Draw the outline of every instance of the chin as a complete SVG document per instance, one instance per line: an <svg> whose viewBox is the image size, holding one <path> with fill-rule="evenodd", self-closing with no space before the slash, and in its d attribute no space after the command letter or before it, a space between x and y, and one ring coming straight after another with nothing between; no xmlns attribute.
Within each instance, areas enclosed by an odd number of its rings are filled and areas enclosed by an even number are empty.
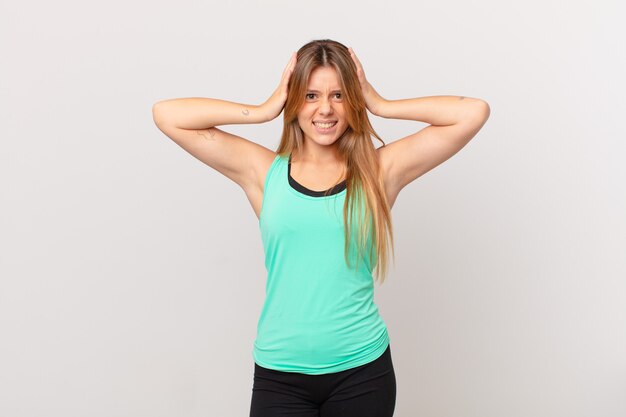
<svg viewBox="0 0 626 417"><path fill-rule="evenodd" d="M338 137L334 137L331 139L325 138L313 137L309 136L309 138L317 144L319 145L326 146L330 146L336 144L339 138Z"/></svg>

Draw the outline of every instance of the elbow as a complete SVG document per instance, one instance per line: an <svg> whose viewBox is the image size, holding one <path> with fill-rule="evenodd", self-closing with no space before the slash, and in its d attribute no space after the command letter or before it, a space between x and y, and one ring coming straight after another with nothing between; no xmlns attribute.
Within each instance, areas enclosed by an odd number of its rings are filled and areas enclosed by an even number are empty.
<svg viewBox="0 0 626 417"><path fill-rule="evenodd" d="M159 104L162 102L156 102L152 107L152 117L154 122L157 126L162 122L163 116L161 109L161 107Z"/></svg>
<svg viewBox="0 0 626 417"><path fill-rule="evenodd" d="M485 101L484 100L480 100L479 103L480 112L484 118L485 120L489 118L490 114L490 108L489 104Z"/></svg>
<svg viewBox="0 0 626 417"><path fill-rule="evenodd" d="M472 115L472 120L476 121L481 122L481 125L486 122L490 115L490 107L488 103L482 99L478 99L475 104L475 110Z"/></svg>

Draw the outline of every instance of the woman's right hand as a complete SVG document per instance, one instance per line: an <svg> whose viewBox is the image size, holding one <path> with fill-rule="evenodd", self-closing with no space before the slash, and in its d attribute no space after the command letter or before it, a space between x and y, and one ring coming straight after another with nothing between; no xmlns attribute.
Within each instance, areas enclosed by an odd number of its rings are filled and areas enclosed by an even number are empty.
<svg viewBox="0 0 626 417"><path fill-rule="evenodd" d="M296 52L294 52L291 57L291 58L283 72L279 85L270 97L262 104L260 106L261 111L266 115L266 120L270 121L274 119L282 112L288 95L288 90L287 88L290 77L295 67L296 61Z"/></svg>

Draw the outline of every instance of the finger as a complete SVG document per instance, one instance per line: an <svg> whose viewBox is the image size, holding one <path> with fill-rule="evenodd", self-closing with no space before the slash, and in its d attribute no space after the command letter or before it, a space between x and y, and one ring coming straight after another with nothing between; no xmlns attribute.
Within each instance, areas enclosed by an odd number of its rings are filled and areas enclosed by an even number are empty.
<svg viewBox="0 0 626 417"><path fill-rule="evenodd" d="M281 78L284 78L285 75L289 70L291 66L291 64L293 60L293 53L289 61L285 67L282 74Z"/></svg>
<svg viewBox="0 0 626 417"><path fill-rule="evenodd" d="M355 55L354 50L350 47L348 48L350 56L354 59Z"/></svg>
<svg viewBox="0 0 626 417"><path fill-rule="evenodd" d="M296 59L296 53L294 52L289 62L282 75L280 84L280 88L286 90L290 79L292 74L295 67Z"/></svg>
<svg viewBox="0 0 626 417"><path fill-rule="evenodd" d="M349 51L352 58L359 67L361 64L353 49L350 46Z"/></svg>
<svg viewBox="0 0 626 417"><path fill-rule="evenodd" d="M292 56L291 61L292 68L296 66L295 65L297 60L297 52L293 52Z"/></svg>
<svg viewBox="0 0 626 417"><path fill-rule="evenodd" d="M289 72L288 76L290 77L294 70L296 65L296 59L297 61L296 54L294 51L292 58L290 62L289 71Z"/></svg>
<svg viewBox="0 0 626 417"><path fill-rule="evenodd" d="M294 52L291 57L283 73L281 78L286 78L290 76L293 71L295 67L296 59L296 52Z"/></svg>
<svg viewBox="0 0 626 417"><path fill-rule="evenodd" d="M357 69L357 74L359 78L359 81L364 82L366 78L364 72L363 68L359 60L356 56L356 55L352 49L353 48L349 48L349 49L351 56L355 63L355 65Z"/></svg>

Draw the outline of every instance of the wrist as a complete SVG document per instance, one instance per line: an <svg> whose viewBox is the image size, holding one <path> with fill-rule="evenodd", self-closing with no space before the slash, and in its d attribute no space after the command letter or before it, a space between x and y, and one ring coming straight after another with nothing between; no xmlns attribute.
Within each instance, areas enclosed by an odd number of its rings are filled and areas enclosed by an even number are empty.
<svg viewBox="0 0 626 417"><path fill-rule="evenodd" d="M255 119L255 123L264 123L268 122L273 119L269 116L269 115L266 103L261 104L254 107Z"/></svg>
<svg viewBox="0 0 626 417"><path fill-rule="evenodd" d="M385 111L389 103L389 101L379 96L378 97L377 101L376 99L376 104L373 106L372 113L377 116L385 118L386 111Z"/></svg>

